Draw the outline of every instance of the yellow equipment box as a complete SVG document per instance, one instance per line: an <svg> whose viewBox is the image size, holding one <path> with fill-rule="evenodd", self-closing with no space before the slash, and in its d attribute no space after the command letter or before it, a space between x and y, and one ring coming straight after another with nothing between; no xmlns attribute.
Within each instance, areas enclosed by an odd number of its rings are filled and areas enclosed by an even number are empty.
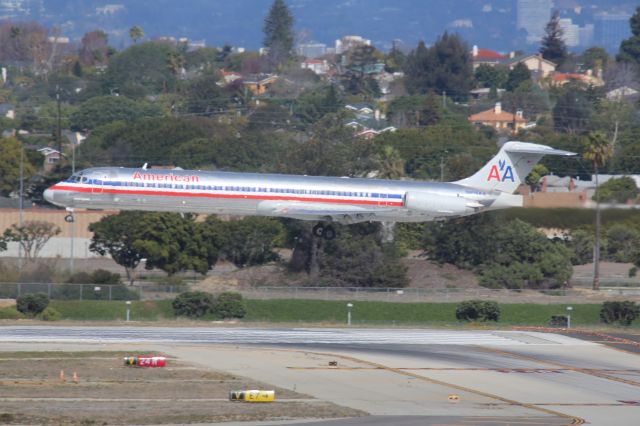
<svg viewBox="0 0 640 426"><path fill-rule="evenodd" d="M275 399L275 391L271 390L245 390L241 391L231 391L229 394L229 400L232 401L255 402L273 402Z"/></svg>

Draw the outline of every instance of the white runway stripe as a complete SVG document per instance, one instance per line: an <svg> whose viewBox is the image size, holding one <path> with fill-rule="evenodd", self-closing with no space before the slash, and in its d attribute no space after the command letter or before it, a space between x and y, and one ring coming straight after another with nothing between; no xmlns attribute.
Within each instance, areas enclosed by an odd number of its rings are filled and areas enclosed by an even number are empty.
<svg viewBox="0 0 640 426"><path fill-rule="evenodd" d="M527 333L512 333L485 331L453 331L402 329L256 329L243 328L135 327L94 327L8 326L0 328L0 342L50 341L65 342L171 342L194 343L257 344L401 344L414 345L418 344L439 345L527 345L526 339L518 338ZM552 339L546 344L570 344L574 339Z"/></svg>

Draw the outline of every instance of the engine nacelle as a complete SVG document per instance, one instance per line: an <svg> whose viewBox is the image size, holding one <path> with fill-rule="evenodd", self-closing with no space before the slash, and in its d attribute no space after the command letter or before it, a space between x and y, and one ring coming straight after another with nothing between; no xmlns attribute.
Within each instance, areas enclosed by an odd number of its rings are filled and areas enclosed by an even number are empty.
<svg viewBox="0 0 640 426"><path fill-rule="evenodd" d="M482 205L472 200L469 200L462 197L435 194L425 192L408 192L405 197L405 206L407 209L432 214L436 216L455 216L469 214L476 212Z"/></svg>

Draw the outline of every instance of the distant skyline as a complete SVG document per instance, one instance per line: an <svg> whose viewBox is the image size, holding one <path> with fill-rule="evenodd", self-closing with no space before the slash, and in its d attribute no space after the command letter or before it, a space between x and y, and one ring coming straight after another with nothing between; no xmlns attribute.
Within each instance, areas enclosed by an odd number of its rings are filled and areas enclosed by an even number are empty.
<svg viewBox="0 0 640 426"><path fill-rule="evenodd" d="M400 39L407 48L413 48L420 39L430 44L445 31L458 33L470 44L505 52L515 50L534 51L553 7L560 11L564 28L571 32L576 50L581 50L592 43L610 43L605 47L612 53L616 51L619 40L630 35L628 20L638 3L630 0L364 0L285 0L295 18L295 28L299 40L305 42L315 41L333 47L336 39L346 35L360 35L382 50L390 49L394 39ZM77 41L86 32L101 28L108 33L111 45L120 49L130 44L128 29L134 25L142 26L146 39L163 36L186 37L192 40L204 40L208 46L221 46L227 43L256 51L262 44L262 23L273 0L136 0L0 0L0 19L34 20L50 27L59 27L63 35Z"/></svg>

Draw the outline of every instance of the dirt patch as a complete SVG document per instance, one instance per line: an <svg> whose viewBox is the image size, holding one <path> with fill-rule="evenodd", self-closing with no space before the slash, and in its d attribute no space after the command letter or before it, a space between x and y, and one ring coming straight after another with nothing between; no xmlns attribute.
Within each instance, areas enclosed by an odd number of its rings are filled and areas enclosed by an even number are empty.
<svg viewBox="0 0 640 426"><path fill-rule="evenodd" d="M0 354L0 423L75 425L80 424L177 424L310 418L326 418L356 416L365 414L355 410L316 400L306 395L222 372L195 367L180 360L169 358L166 368L140 368L124 366L122 357L133 354L121 352L60 352L30 353L16 352ZM273 403L250 404L227 401L230 390L275 389L277 401ZM64 381L60 379L60 370L65 372ZM72 381L75 372L78 382Z"/></svg>
<svg viewBox="0 0 640 426"><path fill-rule="evenodd" d="M0 299L0 308L2 308L14 306L16 305L16 300L14 299Z"/></svg>

